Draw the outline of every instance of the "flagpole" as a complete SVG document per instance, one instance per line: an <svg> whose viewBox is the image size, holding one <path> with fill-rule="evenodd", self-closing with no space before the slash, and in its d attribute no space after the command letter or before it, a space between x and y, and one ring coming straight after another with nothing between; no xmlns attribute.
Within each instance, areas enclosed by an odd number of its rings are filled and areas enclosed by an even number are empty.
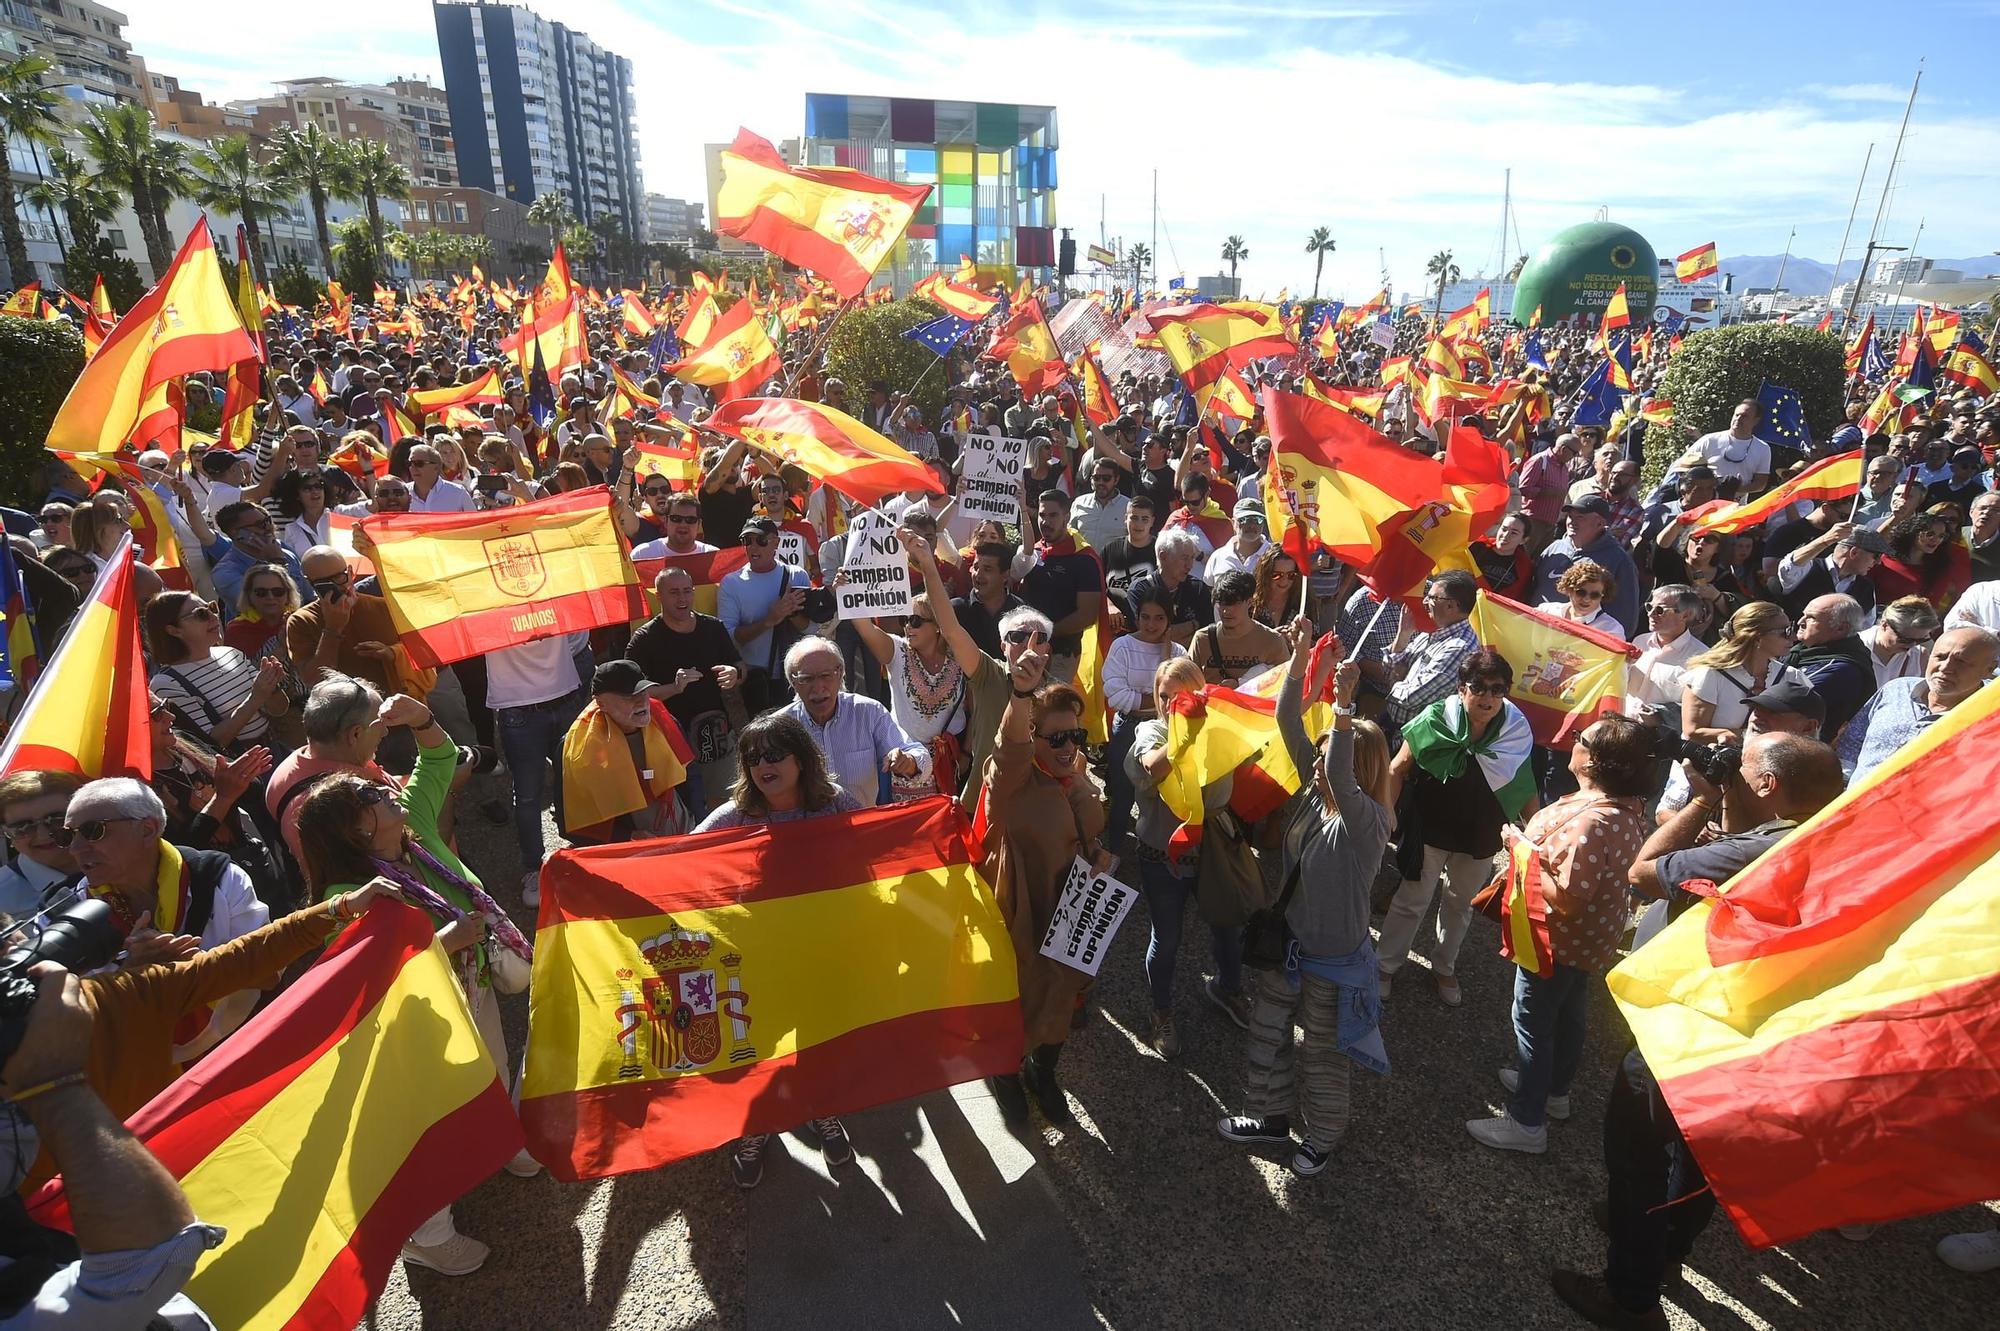
<svg viewBox="0 0 2000 1331"><path fill-rule="evenodd" d="M843 300L817 333L817 337L783 380L781 396L789 397L801 373L821 357L839 319L856 303L854 298Z"/></svg>

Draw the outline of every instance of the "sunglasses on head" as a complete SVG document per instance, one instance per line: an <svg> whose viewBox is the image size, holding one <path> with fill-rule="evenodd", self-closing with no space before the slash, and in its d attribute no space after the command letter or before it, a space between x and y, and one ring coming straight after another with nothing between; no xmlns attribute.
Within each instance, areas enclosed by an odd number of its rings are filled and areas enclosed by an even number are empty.
<svg viewBox="0 0 2000 1331"><path fill-rule="evenodd" d="M1020 628L1006 632L1003 638L1006 642L1016 645L1023 645L1031 643L1038 646L1049 644L1050 638L1048 634L1039 629Z"/></svg>
<svg viewBox="0 0 2000 1331"><path fill-rule="evenodd" d="M116 816L111 818L87 820L74 826L64 826L51 832L52 838L58 846L67 847L79 838L88 843L100 842L108 833L110 826L115 823L141 821L128 816Z"/></svg>
<svg viewBox="0 0 2000 1331"><path fill-rule="evenodd" d="M776 747L744 746L739 750L745 765L752 766L778 763L793 755L787 750Z"/></svg>
<svg viewBox="0 0 2000 1331"><path fill-rule="evenodd" d="M1053 748L1062 748L1074 746L1081 746L1088 741L1088 731L1082 727L1071 728L1043 733L1040 737Z"/></svg>
<svg viewBox="0 0 2000 1331"><path fill-rule="evenodd" d="M18 839L26 837L39 828L54 836L60 835L64 827L65 815L64 811L55 811L39 817L9 821L0 827L8 837Z"/></svg>

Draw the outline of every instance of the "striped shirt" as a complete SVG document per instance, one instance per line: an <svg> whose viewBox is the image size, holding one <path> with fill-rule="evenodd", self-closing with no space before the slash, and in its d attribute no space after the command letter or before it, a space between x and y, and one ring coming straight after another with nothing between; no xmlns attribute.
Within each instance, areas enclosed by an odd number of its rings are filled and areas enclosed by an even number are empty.
<svg viewBox="0 0 2000 1331"><path fill-rule="evenodd" d="M158 669L150 681L153 692L177 711L179 717L213 743L214 734L254 691L259 669L243 652L229 646L215 647L207 660L184 662ZM253 741L265 736L270 721L260 710L238 731L238 741Z"/></svg>

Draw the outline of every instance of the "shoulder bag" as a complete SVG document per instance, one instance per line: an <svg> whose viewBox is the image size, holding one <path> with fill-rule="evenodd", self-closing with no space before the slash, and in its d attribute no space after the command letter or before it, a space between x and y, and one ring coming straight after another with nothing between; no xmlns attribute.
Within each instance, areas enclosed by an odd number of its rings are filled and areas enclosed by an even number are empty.
<svg viewBox="0 0 2000 1331"><path fill-rule="evenodd" d="M1244 967L1259 970L1278 970L1283 968L1294 937L1286 918L1286 912L1299 881L1302 864L1301 860L1292 865L1277 901L1270 907L1254 911L1243 925L1241 940L1241 962Z"/></svg>

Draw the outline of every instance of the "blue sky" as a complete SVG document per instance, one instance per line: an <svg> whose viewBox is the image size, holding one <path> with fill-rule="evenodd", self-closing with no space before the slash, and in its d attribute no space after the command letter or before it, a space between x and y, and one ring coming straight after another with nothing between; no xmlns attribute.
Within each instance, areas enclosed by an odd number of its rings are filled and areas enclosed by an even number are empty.
<svg viewBox="0 0 2000 1331"><path fill-rule="evenodd" d="M1327 224L1340 242L1327 261L1323 294L1370 295L1385 262L1399 289L1416 284L1428 254L1449 247L1467 273L1498 267L1502 172L1513 167L1515 218L1529 248L1604 207L1668 255L1716 239L1725 254L1777 254L1796 225L1795 254L1832 260L1867 148L1876 145L1857 232L1865 239L1911 77L1924 57L1924 81L1882 238L1905 245L1923 222L1922 253L1951 259L1999 250L2000 144L1990 52L2000 0L1925 0L1904 24L1878 4L1695 0L1670 6L1433 4L1432 0L1044 0L1003 6L835 0L795 6L775 0L565 0L541 8L634 60L647 188L682 197L702 197L701 146L747 126L774 140L800 132L805 90L1054 103L1060 116L1061 218L1081 240L1096 240L1101 195L1110 235L1149 241L1152 169L1160 170L1162 274L1216 272L1224 236L1242 234L1251 252L1240 271L1250 292L1311 287L1305 232ZM205 0L198 29L179 0L127 0L130 38L151 67L216 100L262 94L274 79L322 74L378 81L404 73L439 75L430 7L419 0L352 0L326 8ZM338 17L338 29L315 28L312 17Z"/></svg>

